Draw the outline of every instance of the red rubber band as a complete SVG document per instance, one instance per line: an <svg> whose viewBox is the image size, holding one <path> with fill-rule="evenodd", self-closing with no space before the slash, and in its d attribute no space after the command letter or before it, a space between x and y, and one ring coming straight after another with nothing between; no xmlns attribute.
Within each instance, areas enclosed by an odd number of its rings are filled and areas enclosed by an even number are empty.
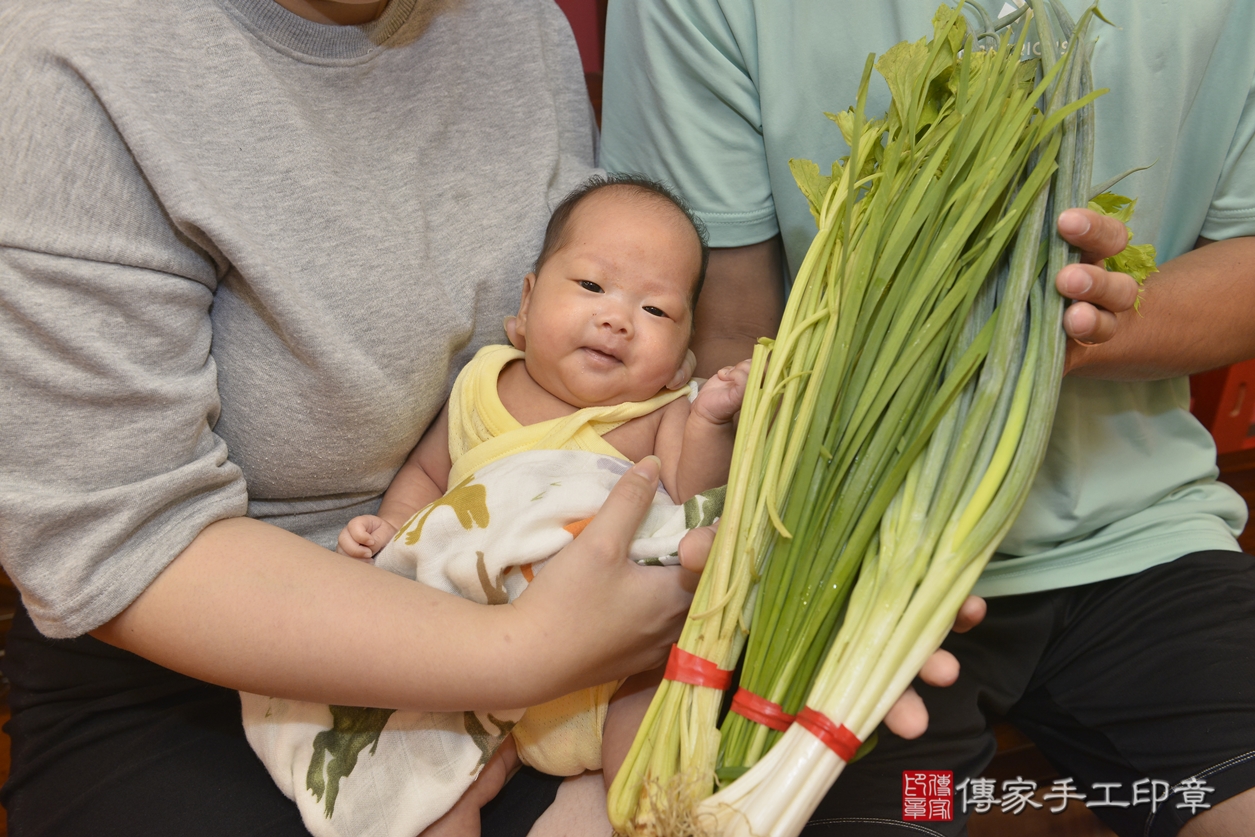
<svg viewBox="0 0 1255 837"><path fill-rule="evenodd" d="M687 652L673 644L664 673L664 679L695 685L725 690L731 685L733 671L720 669L715 663Z"/></svg>
<svg viewBox="0 0 1255 837"><path fill-rule="evenodd" d="M862 743L845 725L837 725L825 715L805 705L796 716L796 722L832 750L839 758L848 763L853 759Z"/></svg>
<svg viewBox="0 0 1255 837"><path fill-rule="evenodd" d="M752 721L778 731L785 732L795 720L795 716L785 713L781 706L741 687L734 695L731 705L730 710Z"/></svg>

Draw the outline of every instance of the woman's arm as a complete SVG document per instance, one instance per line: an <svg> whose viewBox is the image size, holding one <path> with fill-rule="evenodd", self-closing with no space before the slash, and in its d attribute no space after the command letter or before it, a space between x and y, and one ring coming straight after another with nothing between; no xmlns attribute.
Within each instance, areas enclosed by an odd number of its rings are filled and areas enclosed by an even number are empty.
<svg viewBox="0 0 1255 837"><path fill-rule="evenodd" d="M436 710L528 705L660 665L678 633L687 609L695 576L679 568L640 567L626 559L627 547L654 494L660 466L650 456L622 478L595 519L573 543L554 557L521 598L506 606L485 607L337 555L276 527L246 518L224 520L207 527L128 608L93 633L99 639L191 676L246 691L327 703Z"/></svg>

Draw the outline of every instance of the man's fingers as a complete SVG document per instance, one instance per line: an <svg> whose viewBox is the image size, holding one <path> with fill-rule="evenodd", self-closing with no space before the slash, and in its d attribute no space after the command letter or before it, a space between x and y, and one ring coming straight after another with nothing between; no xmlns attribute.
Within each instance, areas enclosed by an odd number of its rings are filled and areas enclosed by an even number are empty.
<svg viewBox="0 0 1255 837"><path fill-rule="evenodd" d="M952 685L958 678L960 667L956 658L950 652L939 649L926 660L919 673L920 678L929 685L937 687L946 687Z"/></svg>
<svg viewBox="0 0 1255 837"><path fill-rule="evenodd" d="M913 688L909 687L886 714L884 721L887 727L898 736L905 739L915 739L926 731L928 723L928 714L923 702Z"/></svg>
<svg viewBox="0 0 1255 837"><path fill-rule="evenodd" d="M653 501L658 486L660 470L660 460L652 455L644 458L622 476L611 491L604 504L578 538L591 538L619 549L620 555L626 554L627 547Z"/></svg>
<svg viewBox="0 0 1255 837"><path fill-rule="evenodd" d="M1063 327L1066 335L1079 343L1087 345L1099 344L1110 340L1116 333L1118 322L1114 315L1086 303L1075 303L1064 312Z"/></svg>
<svg viewBox="0 0 1255 837"><path fill-rule="evenodd" d="M1064 267L1056 278L1056 287L1061 295L1074 301L1064 314L1063 327L1068 336L1076 341L1089 344L1106 342L1115 335L1118 322L1115 315L1130 309L1135 305L1139 290L1136 281L1126 274L1106 271L1100 265L1103 259L1118 254L1128 243L1128 230L1121 221L1087 209L1070 209L1061 214L1057 222L1059 231L1063 238L1082 250L1082 263Z"/></svg>
<svg viewBox="0 0 1255 837"><path fill-rule="evenodd" d="M1074 208L1061 213L1057 222L1057 229L1064 239L1081 250L1083 262L1095 264L1122 251L1127 245L1129 238L1128 230L1122 222L1115 218L1102 215L1090 209Z"/></svg>
<svg viewBox="0 0 1255 837"><path fill-rule="evenodd" d="M969 595L960 608L956 616L952 631L959 633L965 633L983 620L987 612L987 603L983 598L973 595Z"/></svg>
<svg viewBox="0 0 1255 837"><path fill-rule="evenodd" d="M1096 265L1078 263L1063 268L1055 280L1060 294L1072 300L1088 302L1109 311L1117 313L1132 308L1138 297L1139 287L1136 281L1127 274L1107 271Z"/></svg>

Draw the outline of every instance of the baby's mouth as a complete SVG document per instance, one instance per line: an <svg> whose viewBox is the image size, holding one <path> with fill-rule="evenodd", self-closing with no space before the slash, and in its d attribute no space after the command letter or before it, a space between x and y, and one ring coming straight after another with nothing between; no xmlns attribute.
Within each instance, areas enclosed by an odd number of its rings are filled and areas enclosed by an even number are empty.
<svg viewBox="0 0 1255 837"><path fill-rule="evenodd" d="M595 361L608 364L613 363L620 363L620 358L613 351L607 348L599 348L588 346L582 348Z"/></svg>

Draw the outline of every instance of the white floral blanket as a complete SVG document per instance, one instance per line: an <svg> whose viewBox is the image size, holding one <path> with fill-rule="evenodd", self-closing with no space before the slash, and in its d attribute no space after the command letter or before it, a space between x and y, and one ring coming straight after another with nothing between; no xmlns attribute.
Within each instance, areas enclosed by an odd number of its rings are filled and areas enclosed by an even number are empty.
<svg viewBox="0 0 1255 837"><path fill-rule="evenodd" d="M282 791L297 802L305 824L315 837L413 837L451 808L526 710L520 709L479 710L456 713L421 712L314 704L241 693L244 726L249 741ZM532 451L513 455L485 467L413 517L376 559L377 566L484 604L503 604L517 597L548 558L568 544L600 506L619 477L631 466L625 461L583 451ZM679 540L689 528L711 524L722 507L722 488L699 496L680 507L673 504L661 488L631 547L631 557L641 563L674 563Z"/></svg>

